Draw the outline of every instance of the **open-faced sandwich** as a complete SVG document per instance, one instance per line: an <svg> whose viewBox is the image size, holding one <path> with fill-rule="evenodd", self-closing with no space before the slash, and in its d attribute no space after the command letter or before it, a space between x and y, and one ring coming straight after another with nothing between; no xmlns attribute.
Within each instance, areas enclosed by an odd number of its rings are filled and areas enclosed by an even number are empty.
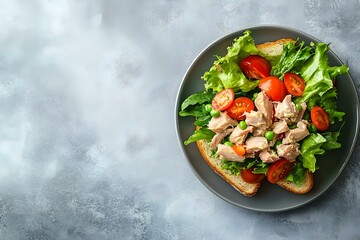
<svg viewBox="0 0 360 240"><path fill-rule="evenodd" d="M306 45L298 40L287 38L256 45L249 31L245 31L243 36L236 38L228 48L226 56L217 56L213 66L202 77L205 82L203 91L195 93L184 100L181 106L180 116L195 116L194 132L184 143L185 145L196 142L201 155L212 169L242 194L249 196L255 195L264 180L276 184L295 194L303 194L309 192L315 183L313 175L317 168L316 156L341 147L338 138L345 113L338 110L336 105L337 93L335 81L337 75L348 73L347 66L329 66L326 54L329 49L329 44L319 43Z"/></svg>

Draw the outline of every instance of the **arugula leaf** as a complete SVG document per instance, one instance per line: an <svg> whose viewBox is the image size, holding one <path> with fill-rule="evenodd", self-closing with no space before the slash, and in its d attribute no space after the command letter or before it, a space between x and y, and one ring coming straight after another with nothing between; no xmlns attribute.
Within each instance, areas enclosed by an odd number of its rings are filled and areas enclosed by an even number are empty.
<svg viewBox="0 0 360 240"><path fill-rule="evenodd" d="M200 117L204 116L209 113L205 110L205 105L197 105L189 107L188 108L188 109L179 112L179 115L183 117L188 116Z"/></svg>
<svg viewBox="0 0 360 240"><path fill-rule="evenodd" d="M235 175L239 175L240 173L240 168L241 170L240 163L241 162L230 161L224 160L222 165L221 166L222 169L228 170L232 173L231 174Z"/></svg>
<svg viewBox="0 0 360 240"><path fill-rule="evenodd" d="M206 90L211 89L218 92L225 88L233 88L235 92L241 90L245 92L250 91L256 87L259 81L251 81L247 79L240 69L239 64L239 60L249 55L254 55L260 53L257 49L253 39L251 36L251 31L244 31L244 35L238 38L236 38L231 46L227 48L227 54L223 57L218 57L214 64L209 71L205 72L202 77L205 82L205 86Z"/></svg>
<svg viewBox="0 0 360 240"><path fill-rule="evenodd" d="M185 99L181 105L181 111L183 111L190 106L199 104L200 105L207 102L211 102L214 97L215 94L211 92L205 91L200 91L202 92L198 92L191 95L187 98Z"/></svg>
<svg viewBox="0 0 360 240"><path fill-rule="evenodd" d="M271 71L271 75L276 76L281 79L283 79L284 74L291 71L298 72L303 64L314 54L313 49L309 46L305 46L304 42L299 43L299 44L291 42L288 43L283 46L283 52L278 63L274 66L273 66Z"/></svg>
<svg viewBox="0 0 360 240"><path fill-rule="evenodd" d="M224 160L222 165L221 166L222 169L230 170L231 174L238 175L240 174L240 170L243 169L248 169L252 167L254 167L253 173L258 174L264 174L266 173L268 168L268 164L263 163L260 159L256 158L249 158L247 159L246 159L242 162Z"/></svg>
<svg viewBox="0 0 360 240"><path fill-rule="evenodd" d="M206 115L198 117L197 118L194 123L195 127L196 126L202 127L205 126L209 123L212 118L213 117L209 114L207 115Z"/></svg>
<svg viewBox="0 0 360 240"><path fill-rule="evenodd" d="M205 127L198 129L187 139L189 140L184 141L184 144L187 145L193 142L195 142L199 140L203 140L203 139L207 141L209 143L215 134L214 132L207 128L203 128Z"/></svg>
<svg viewBox="0 0 360 240"><path fill-rule="evenodd" d="M312 133L303 140L301 147L301 155L299 156L299 160L303 162L302 163L303 167L308 169L309 171L314 172L315 172L316 168L316 159L315 155L321 155L325 153L325 150L321 148L321 146L326 140L322 135L318 133L316 134Z"/></svg>

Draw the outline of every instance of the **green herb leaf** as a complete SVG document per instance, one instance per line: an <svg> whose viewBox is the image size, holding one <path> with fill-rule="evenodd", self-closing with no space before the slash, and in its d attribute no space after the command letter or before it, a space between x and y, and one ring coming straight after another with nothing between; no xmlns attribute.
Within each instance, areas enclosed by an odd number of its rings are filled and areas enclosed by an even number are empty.
<svg viewBox="0 0 360 240"><path fill-rule="evenodd" d="M181 111L184 112L185 112L185 108L186 110L189 106L196 105L200 105L206 103L210 103L214 97L215 94L211 92L206 91L202 91L191 95L187 98L185 99L181 105Z"/></svg>
<svg viewBox="0 0 360 240"><path fill-rule="evenodd" d="M186 145L191 144L189 143L195 142L199 140L203 140L203 139L207 141L208 142L210 142L213 137L215 134L215 133L207 128L203 128L205 127L195 130L195 132L183 143Z"/></svg>

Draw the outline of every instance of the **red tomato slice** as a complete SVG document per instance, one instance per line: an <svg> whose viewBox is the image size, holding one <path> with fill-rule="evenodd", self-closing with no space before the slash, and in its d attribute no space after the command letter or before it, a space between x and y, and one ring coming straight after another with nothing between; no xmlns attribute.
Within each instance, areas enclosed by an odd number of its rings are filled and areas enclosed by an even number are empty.
<svg viewBox="0 0 360 240"><path fill-rule="evenodd" d="M212 101L212 108L219 111L222 111L226 109L230 106L234 99L234 93L233 89L229 88L230 89L225 89L216 94Z"/></svg>
<svg viewBox="0 0 360 240"><path fill-rule="evenodd" d="M245 75L247 77L251 79L260 79L269 76L271 68L271 66L268 61L264 58L260 56L256 55L251 55L241 60L240 64L240 68Z"/></svg>
<svg viewBox="0 0 360 240"><path fill-rule="evenodd" d="M282 101L286 95L286 89L283 82L279 79L275 77L271 76L267 77L266 77L260 80L258 87L263 91L264 91L267 96L273 101Z"/></svg>
<svg viewBox="0 0 360 240"><path fill-rule="evenodd" d="M305 81L298 75L294 73L285 73L284 78L284 84L288 92L294 96L302 96L303 93L305 88Z"/></svg>
<svg viewBox="0 0 360 240"><path fill-rule="evenodd" d="M313 123L315 127L319 130L324 131L328 129L330 125L330 122L329 117L325 110L318 106L314 106L311 110L310 114L312 123Z"/></svg>
<svg viewBox="0 0 360 240"><path fill-rule="evenodd" d="M283 179L290 173L292 168L292 164L287 159L283 158L281 158L281 159L271 164L269 167L266 175L269 182L274 184Z"/></svg>
<svg viewBox="0 0 360 240"><path fill-rule="evenodd" d="M237 154L241 156L244 156L246 152L245 149L244 145L240 144L241 145L235 145L237 144L233 145L233 149L235 152Z"/></svg>
<svg viewBox="0 0 360 240"><path fill-rule="evenodd" d="M248 168L250 169L242 170L244 169L240 170L240 172L241 176L245 182L250 183L258 183L262 181L265 177L265 175L263 174L254 174L253 172L253 168Z"/></svg>
<svg viewBox="0 0 360 240"><path fill-rule="evenodd" d="M254 104L252 100L246 97L240 97L235 99L227 110L227 114L232 118L239 121L245 119L245 115L244 114L245 112L249 112L255 108Z"/></svg>

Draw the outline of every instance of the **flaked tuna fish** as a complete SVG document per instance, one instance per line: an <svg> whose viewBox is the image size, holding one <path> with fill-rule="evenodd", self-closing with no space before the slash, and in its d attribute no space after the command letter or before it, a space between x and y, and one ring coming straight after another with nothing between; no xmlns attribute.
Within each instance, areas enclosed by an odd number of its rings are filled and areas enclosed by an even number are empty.
<svg viewBox="0 0 360 240"><path fill-rule="evenodd" d="M302 120L300 119L302 119L305 112L307 108L307 104L304 102L302 102L301 105L302 108L301 111L300 110L297 116L294 120L294 122L298 122Z"/></svg>
<svg viewBox="0 0 360 240"><path fill-rule="evenodd" d="M268 123L265 117L262 113L258 111L253 111L253 110L249 112L246 112L245 114L246 118L245 121L248 126L250 125L255 127L258 128L267 128L265 127L269 124Z"/></svg>
<svg viewBox="0 0 360 240"><path fill-rule="evenodd" d="M291 100L291 95L287 95L283 100L281 103L276 104L275 111L275 117L279 119L288 118L296 118L298 114L298 112L297 108L293 102Z"/></svg>
<svg viewBox="0 0 360 240"><path fill-rule="evenodd" d="M217 154L221 156L222 158L226 160L233 161L241 162L245 160L245 156L241 156L237 154L236 153L233 149L232 147L226 145L220 144L218 146Z"/></svg>
<svg viewBox="0 0 360 240"><path fill-rule="evenodd" d="M260 92L256 98L254 102L255 106L256 106L257 110L263 114L267 124L266 123L267 127L271 125L273 116L273 107L272 103L269 98L268 98L264 92Z"/></svg>
<svg viewBox="0 0 360 240"><path fill-rule="evenodd" d="M290 129L289 128L285 119L282 119L277 122L274 122L272 126L273 128L273 132L276 134L278 134L286 132Z"/></svg>
<svg viewBox="0 0 360 240"><path fill-rule="evenodd" d="M213 132L220 133L224 131L226 129L233 126L235 126L239 123L237 121L228 116L228 114L224 112L220 112L220 116L218 117L213 117L210 121L208 125L209 129L213 131Z"/></svg>
<svg viewBox="0 0 360 240"><path fill-rule="evenodd" d="M234 130L231 128L228 129L225 129L224 131L220 133L216 133L212 139L210 143L210 147L213 149L215 149L220 142L228 135Z"/></svg>
<svg viewBox="0 0 360 240"><path fill-rule="evenodd" d="M235 127L230 136L229 135L229 140L233 143L238 144L242 144L245 140L248 134L253 132L254 128L253 126L247 126L247 128L243 130L238 127Z"/></svg>
<svg viewBox="0 0 360 240"><path fill-rule="evenodd" d="M272 163L280 159L280 158L274 150L264 150L259 153L259 156L262 161L262 162L267 163Z"/></svg>
<svg viewBox="0 0 360 240"><path fill-rule="evenodd" d="M247 139L245 143L246 147L246 152L248 153L257 152L266 149L268 146L268 142L266 138L264 137L251 137Z"/></svg>
<svg viewBox="0 0 360 240"><path fill-rule="evenodd" d="M281 144L277 146L277 153L279 157L281 157L285 158L290 161L295 161L296 158L300 155L299 144L297 143L292 143L290 144Z"/></svg>
<svg viewBox="0 0 360 240"><path fill-rule="evenodd" d="M283 144L295 143L303 139L310 134L307 128L307 121L301 121L297 123L297 128L293 129L290 130L285 133L285 137L282 141Z"/></svg>

